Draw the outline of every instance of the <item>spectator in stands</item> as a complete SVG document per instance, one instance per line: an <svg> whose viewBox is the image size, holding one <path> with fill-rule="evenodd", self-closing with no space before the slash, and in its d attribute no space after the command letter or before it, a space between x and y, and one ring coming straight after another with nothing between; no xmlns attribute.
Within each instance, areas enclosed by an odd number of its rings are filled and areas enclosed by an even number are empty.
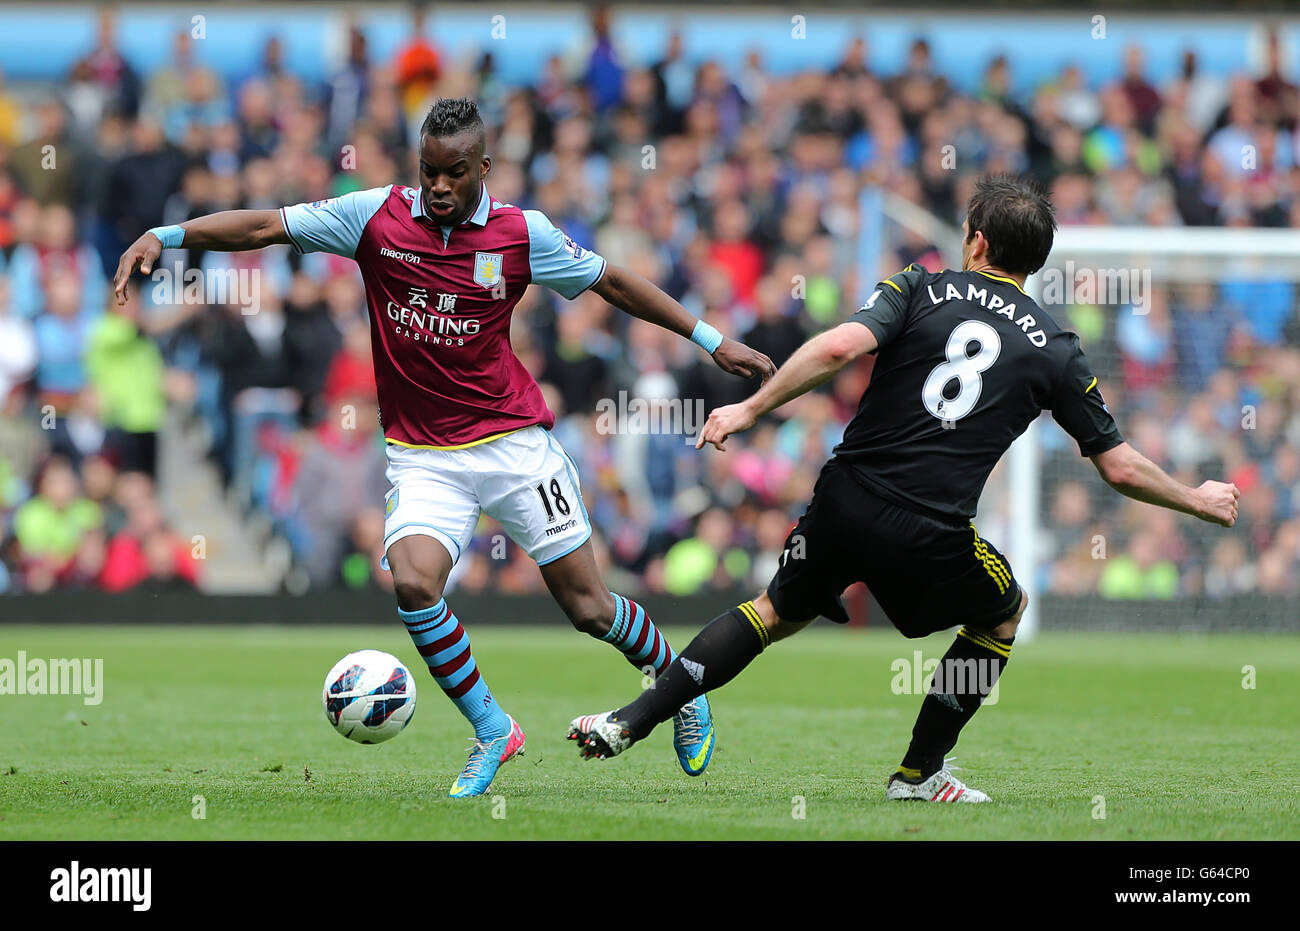
<svg viewBox="0 0 1300 931"><path fill-rule="evenodd" d="M347 136L362 112L370 81L367 38L363 29L354 23L348 30L348 46L347 57L343 67L331 77L328 88L328 115L327 132L331 148L336 150L347 141Z"/></svg>
<svg viewBox="0 0 1300 931"><path fill-rule="evenodd" d="M619 51L612 37L610 10L606 4L597 4L592 9L590 15L591 34L584 48L574 52L575 59L580 62L581 81L585 86L598 113L607 111L621 100L623 91L624 57Z"/></svg>
<svg viewBox="0 0 1300 931"><path fill-rule="evenodd" d="M340 562L341 583L351 588L375 587L390 591L393 585L392 576L381 564L384 529L384 515L382 510L377 508L363 508L353 517L347 541L348 555Z"/></svg>
<svg viewBox="0 0 1300 931"><path fill-rule="evenodd" d="M1255 566L1248 560L1245 546L1238 538L1225 538L1215 544L1205 578L1205 593L1213 598L1223 598L1253 590L1257 578Z"/></svg>
<svg viewBox="0 0 1300 931"><path fill-rule="evenodd" d="M180 144L193 117L202 120L211 118L211 114L225 109L226 93L225 83L216 71L198 62L190 29L182 27L173 36L171 61L148 78L141 109L150 122L166 128L168 138L175 144Z"/></svg>
<svg viewBox="0 0 1300 931"><path fill-rule="evenodd" d="M400 96L401 109L406 123L411 124L422 118L428 107L442 73L442 57L427 35L425 9L423 3L415 3L411 9L411 26L408 40L398 51L394 59L393 70Z"/></svg>
<svg viewBox="0 0 1300 931"><path fill-rule="evenodd" d="M21 102L5 88L4 72L0 69L0 146L11 148L20 142L24 112Z"/></svg>
<svg viewBox="0 0 1300 931"><path fill-rule="evenodd" d="M1292 130L1296 128L1297 108L1300 104L1300 88L1283 73L1281 40L1278 29L1274 26L1268 29L1266 40L1266 64L1264 74L1254 83L1261 110L1260 116L1266 122Z"/></svg>
<svg viewBox="0 0 1300 931"><path fill-rule="evenodd" d="M242 257L174 249L163 260L208 272L256 268L262 273L260 310L167 301L104 316L104 270L142 229L229 207L271 208L415 178L409 126L436 87L479 94L488 115L494 197L545 211L578 243L643 273L709 320L782 360L810 332L843 321L879 278L914 260L937 269L945 261L926 238L887 227L886 268L858 269L859 199L864 187L882 187L957 225L974 175L999 168L1032 171L1051 185L1061 223L1300 227L1296 85L1277 32L1268 32L1258 74L1186 53L1175 71L1128 48L1112 81L1094 81L1076 65L1045 69L1031 48L990 54L969 82L918 37L897 72L873 65L861 37L845 35L841 53L793 74L769 67L758 47L726 61L670 32L663 49L619 49L616 11L600 6L568 59L553 53L527 86L503 87L503 62L483 53L441 56L417 7L394 57L372 63L362 20L347 23L347 60L323 88L304 83L286 67L286 45L271 34L251 74L199 64L190 32L178 33L170 61L150 74L139 114L131 101L133 76L104 13L95 45L60 86L30 98L0 91L0 589L88 583L105 574L163 587L190 576L172 558L176 542L140 515L158 500L141 469L149 462L121 435L155 436L167 402L233 478L235 504L266 514L319 584L381 585L375 479L376 432L370 332L357 271L345 259L278 248ZM1043 489L1056 533L1040 575L1046 591L1134 598L1251 591L1292 598L1300 575L1300 317L1293 283L1214 268L1205 281L1182 281L1143 313L1081 303L1048 310L1079 333L1111 400L1132 412L1124 430L1189 481L1220 467L1246 490L1241 553L1157 524L1136 528L1124 510L1079 493L1078 472L1053 450ZM567 306L532 292L516 308L511 339L559 419L556 428L581 464L601 558L634 576L628 589L681 590L760 580L872 374L868 358L744 437L725 456L696 454L679 434L611 435L598 431L596 402L624 390L651 403L711 407L746 396L754 387L722 375L689 344L619 317L590 295ZM38 541L55 524L41 482L51 449L83 476L71 510L102 515L101 524L64 539L60 565L26 563L14 516L30 502L24 537ZM457 566L457 585L527 592L541 584L530 562L513 552L494 559L488 542ZM337 515L304 515L309 481L347 483ZM1093 558L1094 534L1110 542L1108 559ZM341 426L353 408L357 433ZM954 144L955 166L938 155Z"/></svg>
<svg viewBox="0 0 1300 931"><path fill-rule="evenodd" d="M327 585L339 581L338 570L353 540L356 522L364 511L376 509L373 502L381 501L387 488L385 479L386 459L379 435L373 393L344 395L339 409L320 421L306 442L293 487L295 535L297 539L297 554L313 584ZM379 531L382 542L382 512Z"/></svg>
<svg viewBox="0 0 1300 931"><path fill-rule="evenodd" d="M106 445L122 470L142 472L152 477L156 472L157 436L166 412L163 359L158 347L140 328L138 295L131 293L125 306L112 304L108 312L100 316L89 333L85 351L86 370L99 403L98 418L107 429Z"/></svg>
<svg viewBox="0 0 1300 931"><path fill-rule="evenodd" d="M16 389L30 378L36 367L38 360L37 346L31 322L15 312L10 297L11 289L6 279L0 277L0 410L4 409L7 400Z"/></svg>
<svg viewBox="0 0 1300 931"><path fill-rule="evenodd" d="M52 408L56 412L68 412L85 385L85 354L94 319L85 314L82 307L82 292L75 279L68 275L51 278L47 286L45 311L35 319L34 328L39 357L35 376L36 400L40 406Z"/></svg>
<svg viewBox="0 0 1300 931"><path fill-rule="evenodd" d="M1172 599L1178 593L1179 569L1173 562L1160 556L1161 539L1148 530L1140 530L1132 539L1126 552L1108 556L1099 584L1099 592L1103 597L1113 599Z"/></svg>
<svg viewBox="0 0 1300 931"><path fill-rule="evenodd" d="M14 519L14 534L20 549L24 587L30 591L46 591L57 583L62 575L70 570L84 536L102 525L102 514L99 507L82 495L77 475L69 463L62 459L51 459L45 466L38 483L38 493L17 509Z"/></svg>
<svg viewBox="0 0 1300 931"><path fill-rule="evenodd" d="M1147 80L1144 74L1145 63L1142 47L1137 44L1131 44L1124 50L1124 75L1119 85L1128 100L1138 123L1144 134L1150 135L1154 131L1155 121L1161 106L1160 94Z"/></svg>
<svg viewBox="0 0 1300 931"><path fill-rule="evenodd" d="M77 85L70 93L81 105L73 104L73 109L84 136L90 138L94 128L105 114L115 114L134 119L140 106L141 86L139 77L117 48L115 13L108 7L98 11L96 47L75 63L72 69L73 80Z"/></svg>
<svg viewBox="0 0 1300 931"><path fill-rule="evenodd" d="M70 132L65 108L59 100L47 97L35 105L33 114L36 124L36 132L33 138L15 148L9 156L9 167L23 192L39 204L48 206L56 204L71 208L81 202L82 190L79 183L79 149Z"/></svg>
<svg viewBox="0 0 1300 931"><path fill-rule="evenodd" d="M112 264L116 266L116 255L143 230L163 223L163 210L168 198L176 190L183 171L183 157L166 143L158 124L148 119L141 119L131 126L129 151L110 167L107 184L101 195L100 211L104 217L109 218L114 239L107 245L113 256Z"/></svg>
<svg viewBox="0 0 1300 931"><path fill-rule="evenodd" d="M55 279L65 279L76 288L80 296L80 315L87 319L97 316L101 309L107 282L96 254L90 246L78 242L76 221L72 210L62 205L52 205L41 210L35 241L21 243L14 248L8 267L15 311L20 315L31 319L49 306L48 290Z"/></svg>
<svg viewBox="0 0 1300 931"><path fill-rule="evenodd" d="M599 400L613 396L607 359L616 348L600 327L594 325L600 310L593 306L593 298L581 298L556 318L556 337L551 350L547 353L542 378L558 389L565 410L587 413L596 411Z"/></svg>
<svg viewBox="0 0 1300 931"><path fill-rule="evenodd" d="M285 304L285 325L282 339L287 369L287 384L300 396L302 421L307 425L313 424L323 417L337 414L322 410L322 396L330 369L322 361L333 359L342 346L343 338L321 295L321 286L314 278L301 272L294 275Z"/></svg>
<svg viewBox="0 0 1300 931"><path fill-rule="evenodd" d="M765 354L779 366L806 340L809 334L796 315L798 306L785 283L770 274L759 281L755 289L755 303L757 318L754 325L740 338L745 344Z"/></svg>

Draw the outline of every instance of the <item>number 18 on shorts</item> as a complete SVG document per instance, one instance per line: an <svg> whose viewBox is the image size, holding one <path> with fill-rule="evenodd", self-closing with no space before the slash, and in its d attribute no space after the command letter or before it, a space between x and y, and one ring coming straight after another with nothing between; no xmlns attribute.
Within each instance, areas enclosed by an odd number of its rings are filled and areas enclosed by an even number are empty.
<svg viewBox="0 0 1300 931"><path fill-rule="evenodd" d="M481 512L499 521L509 538L541 566L578 549L591 535L591 525L582 500L576 467L550 432L539 426L530 426L490 441L458 449L420 449L391 444L387 447L388 459L387 477L393 486L386 499L385 549L406 536L423 534L435 538L446 547L454 563L469 546Z"/></svg>

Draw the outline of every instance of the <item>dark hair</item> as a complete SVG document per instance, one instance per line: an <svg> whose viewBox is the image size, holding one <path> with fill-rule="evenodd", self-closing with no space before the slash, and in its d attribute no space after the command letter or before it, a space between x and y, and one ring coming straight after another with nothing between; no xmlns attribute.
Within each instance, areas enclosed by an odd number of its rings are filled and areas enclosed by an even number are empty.
<svg viewBox="0 0 1300 931"><path fill-rule="evenodd" d="M466 132L475 132L482 137L484 133L484 125L476 103L469 98L439 98L431 107L421 126L421 137L428 135L437 138L454 136Z"/></svg>
<svg viewBox="0 0 1300 931"><path fill-rule="evenodd" d="M988 263L1001 270L1019 274L1032 274L1043 266L1051 249L1057 224L1048 192L1035 182L1019 176L1001 174L981 177L977 182L967 210L967 242L978 231L982 232L988 242Z"/></svg>

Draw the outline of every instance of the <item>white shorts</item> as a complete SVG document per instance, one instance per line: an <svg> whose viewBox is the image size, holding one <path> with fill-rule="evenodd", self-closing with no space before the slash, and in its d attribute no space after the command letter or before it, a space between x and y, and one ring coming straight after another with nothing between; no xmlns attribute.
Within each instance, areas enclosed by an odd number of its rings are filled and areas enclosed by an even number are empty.
<svg viewBox="0 0 1300 931"><path fill-rule="evenodd" d="M387 444L387 478L393 486L386 497L384 551L403 537L421 534L435 538L448 550L454 566L469 545L482 510L500 523L508 536L541 566L570 553L587 541L593 531L581 497L577 468L549 431L535 424L486 443L450 450L409 448L391 443Z"/></svg>

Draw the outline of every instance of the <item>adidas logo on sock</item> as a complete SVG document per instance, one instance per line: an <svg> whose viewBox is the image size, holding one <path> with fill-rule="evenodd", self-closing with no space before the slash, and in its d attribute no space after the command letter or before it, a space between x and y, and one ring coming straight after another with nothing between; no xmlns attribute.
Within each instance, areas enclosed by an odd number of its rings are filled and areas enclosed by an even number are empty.
<svg viewBox="0 0 1300 931"><path fill-rule="evenodd" d="M683 667L693 680L698 684L703 685L704 669L704 665L690 660L683 657L681 661Z"/></svg>
<svg viewBox="0 0 1300 931"><path fill-rule="evenodd" d="M930 692L936 699L953 710L962 713L963 709L954 694L943 692Z"/></svg>

